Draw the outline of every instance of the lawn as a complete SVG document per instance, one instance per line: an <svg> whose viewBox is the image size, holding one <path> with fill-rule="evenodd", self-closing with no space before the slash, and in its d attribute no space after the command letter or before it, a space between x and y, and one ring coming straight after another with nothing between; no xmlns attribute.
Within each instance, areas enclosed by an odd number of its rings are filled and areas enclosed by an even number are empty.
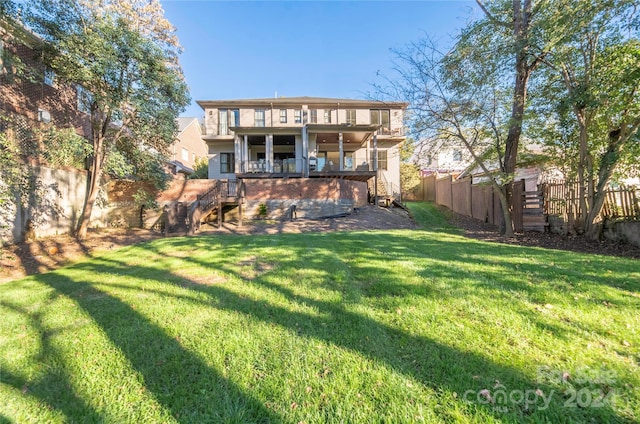
<svg viewBox="0 0 640 424"><path fill-rule="evenodd" d="M263 423L566 422L636 422L640 420L640 266L636 260L488 243L465 238L454 231L432 205L415 203L410 208L424 230L167 238L106 253L62 269L0 285L0 422L212 422Z"/></svg>

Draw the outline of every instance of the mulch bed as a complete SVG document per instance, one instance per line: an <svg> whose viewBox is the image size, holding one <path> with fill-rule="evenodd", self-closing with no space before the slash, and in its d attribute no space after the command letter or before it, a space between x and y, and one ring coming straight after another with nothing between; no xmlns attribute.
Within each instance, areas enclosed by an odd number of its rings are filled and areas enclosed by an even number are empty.
<svg viewBox="0 0 640 424"><path fill-rule="evenodd" d="M498 229L494 226L472 218L457 214L445 208L441 209L452 225L462 229L466 237L487 241L525 246L564 250L587 253L640 259L640 247L623 242L618 242L610 240L595 241L579 235L562 235L549 232L539 232L529 231L517 234L515 238L506 238L500 235Z"/></svg>

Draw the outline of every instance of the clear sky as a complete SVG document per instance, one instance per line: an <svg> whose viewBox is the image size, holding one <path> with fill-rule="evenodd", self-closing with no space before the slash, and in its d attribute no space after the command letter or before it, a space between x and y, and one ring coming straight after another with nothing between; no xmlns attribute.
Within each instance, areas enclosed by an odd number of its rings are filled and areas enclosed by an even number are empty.
<svg viewBox="0 0 640 424"><path fill-rule="evenodd" d="M349 98L366 98L366 94L372 91L372 84L383 80L378 74L391 76L393 55L391 49L399 49L427 34L446 45L457 32L477 14L477 7L473 1L221 1L162 0L166 18L177 28L177 34L184 49L181 62L191 93L192 103L182 115L200 117L203 113L196 100L255 98L281 96L307 96Z"/></svg>

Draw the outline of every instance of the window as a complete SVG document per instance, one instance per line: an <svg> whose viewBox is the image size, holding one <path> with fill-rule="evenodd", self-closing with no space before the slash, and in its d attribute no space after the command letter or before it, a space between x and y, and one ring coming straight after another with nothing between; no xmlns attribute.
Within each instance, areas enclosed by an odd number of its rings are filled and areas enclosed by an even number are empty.
<svg viewBox="0 0 640 424"><path fill-rule="evenodd" d="M324 112L324 123L326 124L330 124L331 122L331 114L332 110L330 109L325 109Z"/></svg>
<svg viewBox="0 0 640 424"><path fill-rule="evenodd" d="M280 123L287 123L287 110L285 109L280 109Z"/></svg>
<svg viewBox="0 0 640 424"><path fill-rule="evenodd" d="M390 134L390 110L386 109L371 109L370 113L371 119L371 125L379 125L381 126L380 130L379 130L381 134Z"/></svg>
<svg viewBox="0 0 640 424"><path fill-rule="evenodd" d="M356 123L356 110L354 109L348 109L350 110L346 110L346 123L351 125L355 125Z"/></svg>
<svg viewBox="0 0 640 424"><path fill-rule="evenodd" d="M189 152L186 148L182 148L181 152L181 156L183 161L189 161Z"/></svg>
<svg viewBox="0 0 640 424"><path fill-rule="evenodd" d="M301 110L294 110L294 122L297 124L302 123L302 115Z"/></svg>
<svg viewBox="0 0 640 424"><path fill-rule="evenodd" d="M453 153L453 161L456 162L461 162L462 160L462 152L459 150L455 150Z"/></svg>
<svg viewBox="0 0 640 424"><path fill-rule="evenodd" d="M44 84L54 87L55 74L53 70L47 67L44 71Z"/></svg>
<svg viewBox="0 0 640 424"><path fill-rule="evenodd" d="M387 170L387 151L385 150L378 150L377 154L378 158L378 162L377 167L380 170ZM372 163L375 156L375 152L371 152L372 154Z"/></svg>
<svg viewBox="0 0 640 424"><path fill-rule="evenodd" d="M255 110L254 119L254 126L257 127L265 127L265 110L261 109L257 109Z"/></svg>
<svg viewBox="0 0 640 424"><path fill-rule="evenodd" d="M230 135L230 127L235 127L240 124L239 109L220 109L219 112L218 135Z"/></svg>
<svg viewBox="0 0 640 424"><path fill-rule="evenodd" d="M91 106L93 102L93 98L91 92L82 86L77 84L77 107L78 111L86 113L91 113Z"/></svg>
<svg viewBox="0 0 640 424"><path fill-rule="evenodd" d="M234 153L220 153L220 173L225 174L232 173L236 172L234 170L234 161L235 163Z"/></svg>
<svg viewBox="0 0 640 424"><path fill-rule="evenodd" d="M310 112L310 123L317 123L317 109L312 109Z"/></svg>

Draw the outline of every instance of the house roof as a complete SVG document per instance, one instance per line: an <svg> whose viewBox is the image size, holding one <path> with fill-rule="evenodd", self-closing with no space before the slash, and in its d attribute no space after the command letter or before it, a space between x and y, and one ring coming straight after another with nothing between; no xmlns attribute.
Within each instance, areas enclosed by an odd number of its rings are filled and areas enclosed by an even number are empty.
<svg viewBox="0 0 640 424"><path fill-rule="evenodd" d="M195 121L199 128L200 124L198 118L192 117L179 117L175 119L178 126L178 134L182 133L183 131Z"/></svg>
<svg viewBox="0 0 640 424"><path fill-rule="evenodd" d="M276 107L287 106L295 106L306 105L342 108L349 107L385 107L405 109L409 106L407 102L393 102L370 100L352 99L300 96L296 97L261 98L247 99L206 100L196 101L204 109L209 107L254 106L272 106Z"/></svg>

